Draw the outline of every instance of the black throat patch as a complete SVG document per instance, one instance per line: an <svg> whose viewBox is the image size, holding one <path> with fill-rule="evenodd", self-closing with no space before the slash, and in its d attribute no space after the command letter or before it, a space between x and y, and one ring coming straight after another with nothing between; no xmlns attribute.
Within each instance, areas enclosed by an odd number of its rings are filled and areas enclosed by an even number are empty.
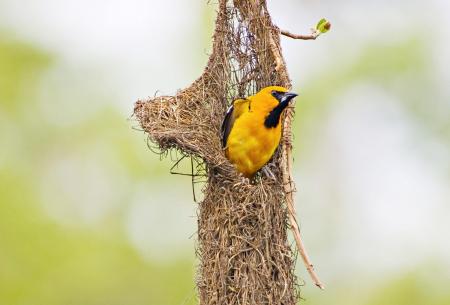
<svg viewBox="0 0 450 305"><path fill-rule="evenodd" d="M280 103L273 109L265 119L264 123L265 127L269 128L273 128L277 127L280 122L280 118L283 111L287 106L288 105L288 101L285 102L281 103Z"/></svg>

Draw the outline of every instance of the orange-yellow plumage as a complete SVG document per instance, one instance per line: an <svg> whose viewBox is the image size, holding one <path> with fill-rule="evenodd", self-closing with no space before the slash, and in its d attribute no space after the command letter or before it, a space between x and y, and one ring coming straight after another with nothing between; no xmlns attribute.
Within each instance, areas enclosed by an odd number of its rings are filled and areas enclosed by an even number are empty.
<svg viewBox="0 0 450 305"><path fill-rule="evenodd" d="M225 148L225 153L230 162L234 164L239 172L246 177L250 178L269 161L277 148L279 144L282 132L281 127L281 114L290 101L296 94L287 92L286 88L275 86L270 86L263 89L256 94L245 99L240 99L235 101L226 116L222 127L223 133L223 144Z"/></svg>

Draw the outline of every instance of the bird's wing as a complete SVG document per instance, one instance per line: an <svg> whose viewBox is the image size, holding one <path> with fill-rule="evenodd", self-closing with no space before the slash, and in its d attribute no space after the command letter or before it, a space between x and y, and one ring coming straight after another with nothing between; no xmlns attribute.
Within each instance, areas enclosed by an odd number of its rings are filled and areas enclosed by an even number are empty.
<svg viewBox="0 0 450 305"><path fill-rule="evenodd" d="M224 118L221 129L222 143L222 147L226 147L227 141L232 128L236 119L241 116L244 112L248 111L249 107L249 100L245 99L237 99L239 100L235 100L233 104L229 107Z"/></svg>

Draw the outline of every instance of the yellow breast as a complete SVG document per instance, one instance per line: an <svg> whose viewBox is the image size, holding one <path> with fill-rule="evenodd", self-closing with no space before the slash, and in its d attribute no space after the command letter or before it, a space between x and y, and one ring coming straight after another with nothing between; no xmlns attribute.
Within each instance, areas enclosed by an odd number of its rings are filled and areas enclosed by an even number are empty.
<svg viewBox="0 0 450 305"><path fill-rule="evenodd" d="M238 171L242 173L246 177L250 178L262 167L270 160L280 142L281 134L281 123L271 129L264 126L265 113L254 111L243 113L236 121L228 137L226 152L227 158L236 166Z"/></svg>

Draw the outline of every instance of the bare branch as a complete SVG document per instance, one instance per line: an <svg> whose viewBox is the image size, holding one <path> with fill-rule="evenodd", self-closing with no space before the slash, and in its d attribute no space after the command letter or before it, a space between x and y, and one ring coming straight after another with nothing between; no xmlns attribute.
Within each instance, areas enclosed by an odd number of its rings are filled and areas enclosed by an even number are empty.
<svg viewBox="0 0 450 305"><path fill-rule="evenodd" d="M308 35L296 34L294 34L288 31L284 30L280 30L280 34L294 39L307 40L314 40L318 37L320 36L321 32L319 31L315 31L312 33Z"/></svg>
<svg viewBox="0 0 450 305"><path fill-rule="evenodd" d="M296 213L294 205L294 200L293 196L295 189L294 183L292 179L292 151L291 136L290 132L293 113L292 109L288 109L284 123L284 133L285 131L284 142L285 142L282 156L283 178L283 182L286 195L286 202L288 210L288 215L294 237L299 253L310 276L316 286L323 290L325 287L321 282L317 274L315 273L312 262L310 260L303 242L296 217Z"/></svg>
<svg viewBox="0 0 450 305"><path fill-rule="evenodd" d="M286 197L286 202L288 210L288 216L299 253L309 274L315 285L321 289L325 289L318 276L315 272L306 250L302 239L297 221L293 195L295 190L295 186L292 177L293 177L292 172L292 140L291 129L293 114L293 108L288 107L285 114L283 130L283 146L281 163L283 184ZM274 40L271 38L270 44L271 43L273 55L275 59L277 72L286 76L287 69L282 56L280 48L276 45ZM284 31L280 31L281 34Z"/></svg>

